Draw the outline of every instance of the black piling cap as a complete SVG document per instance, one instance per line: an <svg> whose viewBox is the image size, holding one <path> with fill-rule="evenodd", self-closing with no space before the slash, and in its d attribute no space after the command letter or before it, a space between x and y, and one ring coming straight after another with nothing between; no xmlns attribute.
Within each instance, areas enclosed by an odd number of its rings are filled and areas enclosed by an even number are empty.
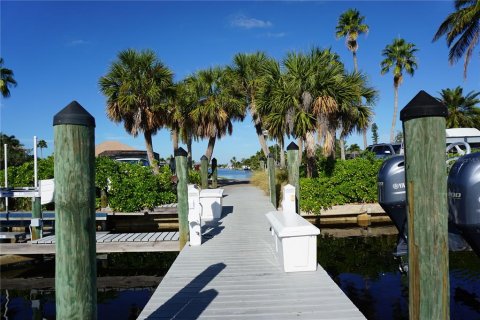
<svg viewBox="0 0 480 320"><path fill-rule="evenodd" d="M217 159L216 158L212 158L212 163L216 163L217 161Z"/></svg>
<svg viewBox="0 0 480 320"><path fill-rule="evenodd" d="M174 151L174 155L175 157L180 156L187 157L188 153L182 148L181 147L179 148L178 149Z"/></svg>
<svg viewBox="0 0 480 320"><path fill-rule="evenodd" d="M208 160L208 159L204 154L201 158L201 160Z"/></svg>
<svg viewBox="0 0 480 320"><path fill-rule="evenodd" d="M53 121L53 126L60 125L65 125L70 124L77 125L81 125L89 127L95 127L95 118L89 113L76 101L73 101L54 116Z"/></svg>
<svg viewBox="0 0 480 320"><path fill-rule="evenodd" d="M426 92L422 90L400 111L400 118L402 122L414 119L425 117L447 117L448 113L448 110L446 106L438 100L433 97Z"/></svg>
<svg viewBox="0 0 480 320"><path fill-rule="evenodd" d="M299 147L293 142L292 142L287 146L287 150L299 150Z"/></svg>
<svg viewBox="0 0 480 320"><path fill-rule="evenodd" d="M273 158L274 157L272 153L269 153L267 157L268 158Z"/></svg>

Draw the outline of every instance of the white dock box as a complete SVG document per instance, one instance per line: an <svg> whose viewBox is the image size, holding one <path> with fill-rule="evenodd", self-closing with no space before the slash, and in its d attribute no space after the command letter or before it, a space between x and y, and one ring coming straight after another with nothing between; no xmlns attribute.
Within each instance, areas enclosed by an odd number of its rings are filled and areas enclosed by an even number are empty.
<svg viewBox="0 0 480 320"><path fill-rule="evenodd" d="M311 271L317 270L317 235L320 234L320 230L299 215L294 213L285 213L273 211L265 214L272 228L276 251L278 260L283 266L284 272Z"/></svg>
<svg viewBox="0 0 480 320"><path fill-rule="evenodd" d="M197 186L193 184L188 184L188 204L189 208L188 213L189 231L190 239L190 246L197 246L201 245L202 241L201 228L202 212L202 208L200 204L200 192Z"/></svg>
<svg viewBox="0 0 480 320"><path fill-rule="evenodd" d="M209 221L216 219L220 219L221 217L223 201L223 193L224 189L220 189L205 189L200 191L200 202L202 206L202 220Z"/></svg>

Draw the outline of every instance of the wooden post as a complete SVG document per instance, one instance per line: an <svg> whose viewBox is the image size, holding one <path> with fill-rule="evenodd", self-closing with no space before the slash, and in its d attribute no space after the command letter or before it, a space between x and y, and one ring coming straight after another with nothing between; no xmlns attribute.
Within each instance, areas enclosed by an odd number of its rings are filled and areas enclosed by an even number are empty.
<svg viewBox="0 0 480 320"><path fill-rule="evenodd" d="M217 162L216 158L213 158L212 161L212 188L217 188L218 186L218 173Z"/></svg>
<svg viewBox="0 0 480 320"><path fill-rule="evenodd" d="M61 319L97 319L96 256L95 225L95 139L94 134L95 120L78 102L74 101L67 106L54 116L53 122L54 128L55 160L54 166L55 188L56 250L55 284L56 306L56 318Z"/></svg>
<svg viewBox="0 0 480 320"><path fill-rule="evenodd" d="M269 185L269 189L271 202L276 209L277 207L276 186L276 179L275 172L274 159L273 154L269 153L267 159L268 173Z"/></svg>
<svg viewBox="0 0 480 320"><path fill-rule="evenodd" d="M265 162L264 160L260 160L259 163L259 167L261 171L265 171Z"/></svg>
<svg viewBox="0 0 480 320"><path fill-rule="evenodd" d="M403 123L403 128L405 143L405 155L407 206L409 267L409 319L449 319L450 314L449 281L448 223L446 164L445 160L446 124L447 109L444 105L424 91L420 91L401 111L400 116Z"/></svg>
<svg viewBox="0 0 480 320"><path fill-rule="evenodd" d="M42 217L41 202L41 198L39 197L35 197L32 201L32 218L34 219L38 219L39 223L37 226L32 226L31 229L31 240L36 240L41 238L42 236L42 223L41 219Z"/></svg>
<svg viewBox="0 0 480 320"><path fill-rule="evenodd" d="M189 229L188 222L188 190L187 186L188 182L187 157L187 152L183 148L179 148L174 152L175 158L175 165L178 179L177 184L177 201L178 203L177 208L179 224L179 236L180 250L182 250L188 240Z"/></svg>
<svg viewBox="0 0 480 320"><path fill-rule="evenodd" d="M299 202L300 197L299 174L299 147L292 141L287 147L287 157L288 183L295 187L295 204L296 212L300 215Z"/></svg>
<svg viewBox="0 0 480 320"><path fill-rule="evenodd" d="M201 188L203 189L207 189L208 187L208 159L204 154L201 158L201 166L200 170L201 178Z"/></svg>

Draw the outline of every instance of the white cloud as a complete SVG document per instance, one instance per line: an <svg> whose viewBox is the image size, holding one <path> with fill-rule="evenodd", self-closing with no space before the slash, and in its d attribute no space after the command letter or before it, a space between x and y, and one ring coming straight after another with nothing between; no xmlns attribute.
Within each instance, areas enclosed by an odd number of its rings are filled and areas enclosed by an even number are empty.
<svg viewBox="0 0 480 320"><path fill-rule="evenodd" d="M270 21L266 20L262 20L254 18L250 18L244 15L238 15L234 17L233 17L231 21L230 22L231 26L236 27L247 29L258 28L267 28L272 26L273 25Z"/></svg>
<svg viewBox="0 0 480 320"><path fill-rule="evenodd" d="M261 35L264 37L271 38L282 38L286 36L288 34L284 32L273 33L269 32Z"/></svg>
<svg viewBox="0 0 480 320"><path fill-rule="evenodd" d="M85 40L79 39L75 40L73 40L67 43L69 44L66 45L71 46L77 46L89 44L90 42Z"/></svg>

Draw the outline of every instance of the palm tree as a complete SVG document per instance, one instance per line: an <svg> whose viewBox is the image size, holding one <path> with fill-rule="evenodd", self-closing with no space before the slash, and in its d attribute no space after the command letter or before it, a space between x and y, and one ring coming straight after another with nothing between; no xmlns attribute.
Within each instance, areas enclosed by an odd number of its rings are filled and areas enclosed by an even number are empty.
<svg viewBox="0 0 480 320"><path fill-rule="evenodd" d="M14 78L14 74L12 70L3 67L4 62L3 58L0 58L0 90L3 97L6 98L10 96L10 92L9 88L10 86L14 86L14 88L17 84L17 83Z"/></svg>
<svg viewBox="0 0 480 320"><path fill-rule="evenodd" d="M448 110L448 115L446 119L446 124L447 128L469 127L478 128L480 127L480 109L478 106L480 103L480 92L476 92L472 91L464 96L462 87L459 86L454 89L447 88L441 90L440 95L437 99L447 106Z"/></svg>
<svg viewBox="0 0 480 320"><path fill-rule="evenodd" d="M465 55L464 66L464 80L467 76L467 69L475 46L479 43L480 37L480 2L477 0L455 0L454 2L456 11L450 14L442 23L434 36L433 41L435 41L445 35L448 47L450 48L449 57L450 64L457 62L461 57ZM454 44L455 39L457 39Z"/></svg>
<svg viewBox="0 0 480 320"><path fill-rule="evenodd" d="M108 73L99 80L100 89L107 99L106 107L107 117L117 123L123 122L126 131L135 137L142 131L144 135L148 159L156 175L159 171L153 154L152 137L159 129L167 124L167 92L173 84L173 75L169 68L161 62L153 51L149 50L138 52L132 49L128 49L118 53L118 60L112 63Z"/></svg>
<svg viewBox="0 0 480 320"><path fill-rule="evenodd" d="M357 57L356 53L358 49L358 44L357 39L360 34L368 33L369 29L368 25L363 23L365 18L364 16L361 16L359 11L355 9L350 9L340 15L336 29L336 35L337 39L340 38L345 37L346 47L347 45L348 50L352 52L353 56L354 66L354 70L358 73Z"/></svg>
<svg viewBox="0 0 480 320"><path fill-rule="evenodd" d="M369 29L368 25L363 23L365 18L364 16L361 16L359 11L355 9L350 9L340 15L336 29L336 35L337 39L340 38L345 37L346 47L352 52L354 64L354 68L355 72L358 72L357 56L358 44L357 39L360 34L368 33ZM367 146L367 136L366 136L369 124L367 123L364 130L362 130L364 146L365 149Z"/></svg>
<svg viewBox="0 0 480 320"><path fill-rule="evenodd" d="M256 97L257 107L257 111L262 119L264 119L264 128L268 131L268 135L277 141L280 152L280 167L285 168L285 155L284 151L285 135L290 137L292 130L293 123L287 113L289 109L282 103L284 97L278 97L285 91L282 91L283 81L280 65L275 59L269 59L268 63L265 64L264 69L265 74L262 78L262 81Z"/></svg>
<svg viewBox="0 0 480 320"><path fill-rule="evenodd" d="M233 128L233 120L243 120L243 101L232 91L233 85L225 69L216 67L198 71L194 80L198 89L200 90L200 101L190 113L191 118L195 124L196 135L203 138L208 138L208 145L205 155L209 161L211 160L216 140L221 138L227 134L232 134Z"/></svg>
<svg viewBox="0 0 480 320"><path fill-rule="evenodd" d="M390 135L390 142L394 142L395 128L397 119L398 103L398 89L403 80L403 74L404 70L409 75L413 76L414 72L417 67L416 58L414 53L418 51L413 43L409 43L401 38L396 38L392 44L386 46L382 53L385 58L381 63L381 74L383 75L387 73L392 69L393 74L394 94L394 110L391 130Z"/></svg>
<svg viewBox="0 0 480 320"><path fill-rule="evenodd" d="M263 120L257 111L257 107L255 98L260 86L262 76L263 76L264 65L268 62L267 56L262 52L257 52L252 54L248 54L240 53L235 55L233 60L233 66L228 67L228 72L234 76L237 89L242 95L245 103L245 111L248 109L252 118L259 142L266 158L269 152L265 138L263 135Z"/></svg>
<svg viewBox="0 0 480 320"><path fill-rule="evenodd" d="M47 147L47 142L44 140L39 140L37 144L37 147L40 148L41 154L42 159L43 157L43 151L42 153L43 148L47 148L48 146Z"/></svg>

